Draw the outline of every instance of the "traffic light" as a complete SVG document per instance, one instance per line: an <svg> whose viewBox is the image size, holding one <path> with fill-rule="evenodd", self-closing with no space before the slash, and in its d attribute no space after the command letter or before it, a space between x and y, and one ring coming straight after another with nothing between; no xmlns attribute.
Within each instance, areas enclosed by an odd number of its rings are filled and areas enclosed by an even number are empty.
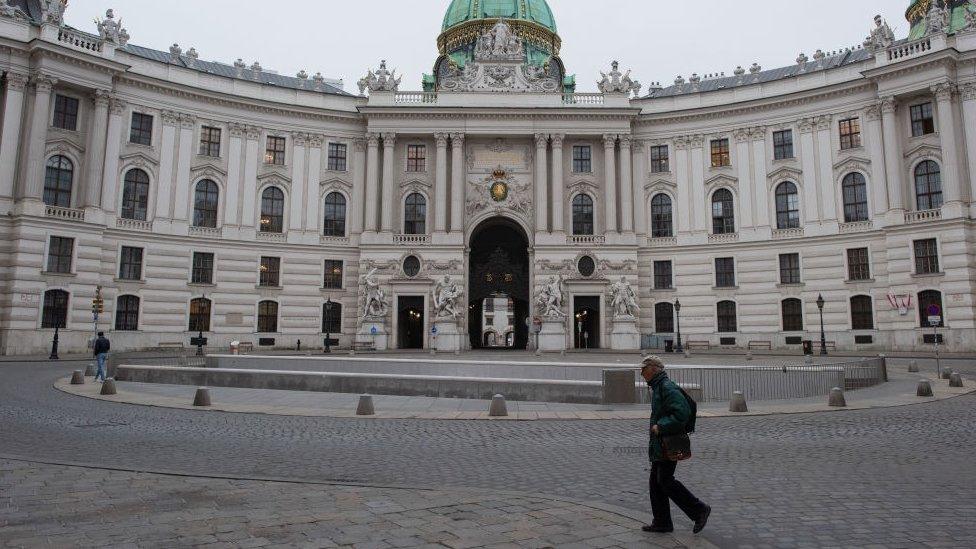
<svg viewBox="0 0 976 549"><path fill-rule="evenodd" d="M96 297L98 298L93 299L92 306L92 310L93 314L100 314L104 312L104 300L100 297Z"/></svg>

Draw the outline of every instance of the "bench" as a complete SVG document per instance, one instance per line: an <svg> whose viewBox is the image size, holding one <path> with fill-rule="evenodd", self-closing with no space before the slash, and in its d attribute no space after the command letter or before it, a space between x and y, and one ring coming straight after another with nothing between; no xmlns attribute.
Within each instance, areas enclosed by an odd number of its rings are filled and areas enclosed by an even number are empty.
<svg viewBox="0 0 976 549"><path fill-rule="evenodd" d="M180 350L184 349L184 344L181 342L161 342L157 345L159 350L172 350L176 349Z"/></svg>
<svg viewBox="0 0 976 549"><path fill-rule="evenodd" d="M708 341L689 341L685 344L685 348L692 350L709 350L711 346Z"/></svg>
<svg viewBox="0 0 976 549"><path fill-rule="evenodd" d="M767 350L772 351L772 341L750 341L748 347L749 350Z"/></svg>

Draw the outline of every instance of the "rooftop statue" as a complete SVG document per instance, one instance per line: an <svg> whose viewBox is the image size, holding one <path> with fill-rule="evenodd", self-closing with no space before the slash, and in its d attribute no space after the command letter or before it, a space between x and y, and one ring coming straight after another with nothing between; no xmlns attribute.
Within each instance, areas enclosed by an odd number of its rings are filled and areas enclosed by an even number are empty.
<svg viewBox="0 0 976 549"><path fill-rule="evenodd" d="M879 14L874 17L875 27L871 31L864 43L865 48L873 52L888 48L895 42L895 35L887 23Z"/></svg>
<svg viewBox="0 0 976 549"><path fill-rule="evenodd" d="M45 21L55 25L62 26L64 23L64 13L67 6L67 0L41 0L42 16Z"/></svg>
<svg viewBox="0 0 976 549"><path fill-rule="evenodd" d="M639 96L641 85L639 82L631 79L629 69L625 75L619 71L619 62L613 61L609 75L605 73L601 72L602 80L598 82L598 87L602 93L622 93L627 94L632 93L636 96Z"/></svg>
<svg viewBox="0 0 976 549"><path fill-rule="evenodd" d="M105 18L101 21L96 20L96 25L100 36L103 40L123 46L127 43L130 37L127 31L121 25L121 20L115 22L114 15L114 10L108 9L105 14Z"/></svg>
<svg viewBox="0 0 976 549"><path fill-rule="evenodd" d="M439 82L439 89L454 92L558 92L561 88L561 80L550 75L551 65L534 65L528 62L524 43L505 20L499 20L493 27L479 36L475 44L474 59L468 61L461 67L453 58L449 59L446 67Z"/></svg>
<svg viewBox="0 0 976 549"><path fill-rule="evenodd" d="M976 30L976 0L969 0L968 4L965 7L966 9L964 13L965 23L963 30Z"/></svg>
<svg viewBox="0 0 976 549"><path fill-rule="evenodd" d="M940 34L944 34L949 32L951 28L951 11L943 2L942 7L939 7L936 2L932 2L931 6L927 15L928 28L927 35Z"/></svg>
<svg viewBox="0 0 976 549"><path fill-rule="evenodd" d="M17 6L10 4L10 0L0 0L0 16L4 17L24 19L28 19L28 16Z"/></svg>
<svg viewBox="0 0 976 549"><path fill-rule="evenodd" d="M522 40L514 33L509 25L501 18L491 30L479 37L476 46L476 60L510 60L521 61L525 56Z"/></svg>
<svg viewBox="0 0 976 549"><path fill-rule="evenodd" d="M386 60L382 60L379 69L375 71L368 71L366 75L358 83L361 94L364 94L367 89L371 92L380 91L397 91L402 77L396 77L395 71L387 71Z"/></svg>

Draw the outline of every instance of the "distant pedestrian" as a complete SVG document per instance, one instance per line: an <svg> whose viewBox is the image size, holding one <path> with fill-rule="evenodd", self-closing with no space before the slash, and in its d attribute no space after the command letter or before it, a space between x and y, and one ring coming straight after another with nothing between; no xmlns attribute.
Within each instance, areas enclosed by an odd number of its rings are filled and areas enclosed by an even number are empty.
<svg viewBox="0 0 976 549"><path fill-rule="evenodd" d="M664 446L663 442L666 438L677 446L688 433L693 432L696 418L689 398L667 375L664 364L660 358L652 356L644 359L642 363L641 374L653 392L652 399L652 412L650 422L649 457L651 464L649 487L653 518L652 524L642 527L645 532L668 533L674 531L669 502L673 501L694 523L693 533L703 531L712 509L697 498L674 476L678 461L685 458L674 453L680 449ZM690 444L685 440L685 456L690 456Z"/></svg>
<svg viewBox="0 0 976 549"><path fill-rule="evenodd" d="M104 382L106 379L106 374L105 365L108 353L110 350L110 342L105 336L104 332L99 332L93 347L93 353L97 363L96 381L100 381Z"/></svg>

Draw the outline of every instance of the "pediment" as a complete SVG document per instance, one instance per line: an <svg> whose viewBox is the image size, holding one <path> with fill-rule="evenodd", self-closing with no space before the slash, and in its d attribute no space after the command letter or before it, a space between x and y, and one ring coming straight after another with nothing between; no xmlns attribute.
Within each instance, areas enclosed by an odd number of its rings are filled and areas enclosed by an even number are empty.
<svg viewBox="0 0 976 549"><path fill-rule="evenodd" d="M802 170L788 166L781 166L767 174L767 179L773 181L784 180L782 179L800 180L803 174Z"/></svg>
<svg viewBox="0 0 976 549"><path fill-rule="evenodd" d="M941 148L927 143L922 143L910 149L904 154L904 158L914 161L914 160L922 157L941 158Z"/></svg>
<svg viewBox="0 0 976 549"><path fill-rule="evenodd" d="M409 188L414 189L428 189L432 188L432 184L428 181L421 179L411 179L401 182L400 185L401 189L405 189Z"/></svg>
<svg viewBox="0 0 976 549"><path fill-rule="evenodd" d="M84 147L79 145L68 139L64 138L60 138L47 141L45 150L47 154L56 153L72 153L76 156L81 157L85 151Z"/></svg>
<svg viewBox="0 0 976 549"><path fill-rule="evenodd" d="M352 185L348 182L340 178L331 178L324 180L320 181L320 188L332 188L336 187L346 189L351 189Z"/></svg>
<svg viewBox="0 0 976 549"><path fill-rule="evenodd" d="M595 182L587 180L578 180L567 187L571 194L577 194L575 193L585 192L596 193L599 189L598 185Z"/></svg>
<svg viewBox="0 0 976 549"><path fill-rule="evenodd" d="M262 184L266 182L270 182L274 183L291 185L291 178L284 174L275 172L270 172L257 176L257 181Z"/></svg>
<svg viewBox="0 0 976 549"><path fill-rule="evenodd" d="M705 180L704 183L706 187L719 186L737 186L738 180L737 178L726 174L717 174Z"/></svg>
<svg viewBox="0 0 976 549"><path fill-rule="evenodd" d="M121 163L139 167L158 166L159 162L154 158L140 151L122 155L120 157Z"/></svg>
<svg viewBox="0 0 976 549"><path fill-rule="evenodd" d="M872 165L870 158L854 155L840 160L836 163L833 166L834 171L848 171L859 168L864 169Z"/></svg>
<svg viewBox="0 0 976 549"><path fill-rule="evenodd" d="M645 192L650 192L667 188L668 189L673 189L677 187L676 183L669 179L661 178L657 178L645 184L644 187Z"/></svg>
<svg viewBox="0 0 976 549"><path fill-rule="evenodd" d="M220 166L213 163L204 163L190 168L190 173L196 176L200 175L212 178L226 178L228 172Z"/></svg>

